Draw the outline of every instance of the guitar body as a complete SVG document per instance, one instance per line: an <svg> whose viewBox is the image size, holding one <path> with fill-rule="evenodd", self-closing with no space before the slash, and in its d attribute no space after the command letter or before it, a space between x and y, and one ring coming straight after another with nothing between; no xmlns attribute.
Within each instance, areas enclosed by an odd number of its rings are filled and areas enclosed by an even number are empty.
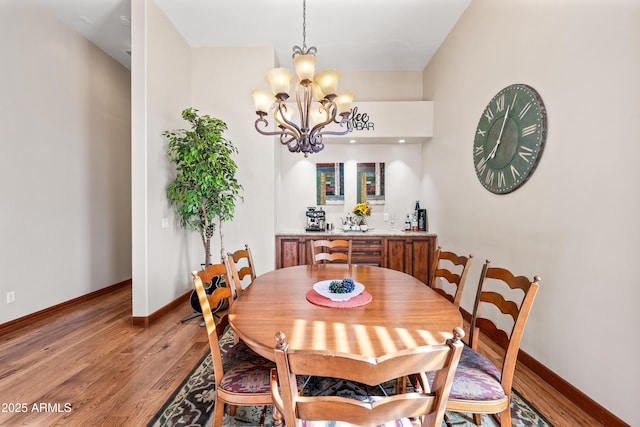
<svg viewBox="0 0 640 427"><path fill-rule="evenodd" d="M215 289L225 286L224 277L222 276L215 276L209 285L205 289L207 295L211 295ZM190 303L194 311L202 314L202 310L197 293L194 289L190 296ZM219 311L224 310L228 308L228 299L224 299L218 303L217 307L211 307L212 314Z"/></svg>

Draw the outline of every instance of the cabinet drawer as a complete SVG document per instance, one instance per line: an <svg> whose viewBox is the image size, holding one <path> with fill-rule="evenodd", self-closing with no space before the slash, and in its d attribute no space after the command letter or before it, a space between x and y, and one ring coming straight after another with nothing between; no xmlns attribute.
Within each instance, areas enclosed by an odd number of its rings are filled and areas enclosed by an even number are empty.
<svg viewBox="0 0 640 427"><path fill-rule="evenodd" d="M383 246L383 240L379 238L353 238L352 241L352 251L377 250L382 250Z"/></svg>

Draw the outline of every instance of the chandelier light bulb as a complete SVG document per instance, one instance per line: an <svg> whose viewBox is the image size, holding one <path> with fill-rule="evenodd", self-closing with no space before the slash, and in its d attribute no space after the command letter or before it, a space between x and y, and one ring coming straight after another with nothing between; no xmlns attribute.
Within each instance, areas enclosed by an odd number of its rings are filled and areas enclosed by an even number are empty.
<svg viewBox="0 0 640 427"><path fill-rule="evenodd" d="M340 71L333 69L329 69L320 71L316 74L314 78L314 82L319 89L322 95L321 99L328 95L335 95L337 91L338 80L340 76Z"/></svg>
<svg viewBox="0 0 640 427"><path fill-rule="evenodd" d="M291 87L291 81L293 74L289 69L285 68L274 68L268 72L266 76L266 80L269 84L271 88L274 95L277 96L280 94L288 94Z"/></svg>
<svg viewBox="0 0 640 427"><path fill-rule="evenodd" d="M315 83L315 79L314 77L313 90L313 91L317 101L321 101L325 96L320 86L319 87L317 83Z"/></svg>
<svg viewBox="0 0 640 427"><path fill-rule="evenodd" d="M313 81L313 77L315 72L315 68L317 61L314 55L308 54L302 55L296 55L292 61L294 66L296 70L297 75L300 82L309 82Z"/></svg>
<svg viewBox="0 0 640 427"><path fill-rule="evenodd" d="M260 89L256 89L252 91L252 95L254 99L255 107L255 112L261 112L266 114L271 108L274 102L274 98L272 94L266 90Z"/></svg>
<svg viewBox="0 0 640 427"><path fill-rule="evenodd" d="M336 105L338 110L338 114L350 113L355 95L353 92L341 92L337 94Z"/></svg>

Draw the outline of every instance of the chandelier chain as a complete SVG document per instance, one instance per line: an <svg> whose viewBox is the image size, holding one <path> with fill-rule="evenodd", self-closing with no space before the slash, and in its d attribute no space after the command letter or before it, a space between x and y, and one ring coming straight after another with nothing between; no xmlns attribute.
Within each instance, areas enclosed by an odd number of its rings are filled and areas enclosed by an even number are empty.
<svg viewBox="0 0 640 427"><path fill-rule="evenodd" d="M308 54L316 56L315 55L317 51L317 48L313 46L307 48L306 41L306 0L303 0L303 40L302 47L298 46L297 45L293 46L293 53L292 57L295 57L297 55L306 55Z"/></svg>
<svg viewBox="0 0 640 427"><path fill-rule="evenodd" d="M303 51L306 51L307 48L306 43L306 0L303 0Z"/></svg>

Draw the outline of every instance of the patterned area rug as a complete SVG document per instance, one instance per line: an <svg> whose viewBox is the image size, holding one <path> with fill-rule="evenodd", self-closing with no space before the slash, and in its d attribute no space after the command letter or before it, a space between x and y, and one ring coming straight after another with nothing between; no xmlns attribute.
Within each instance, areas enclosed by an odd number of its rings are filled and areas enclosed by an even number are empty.
<svg viewBox="0 0 640 427"><path fill-rule="evenodd" d="M206 427L211 426L214 402L213 383L213 373L210 353L207 353L183 382L149 423L147 427ZM305 394L313 395L324 394L336 394L355 397L381 395L381 389L347 381L328 378L313 378L305 385ZM249 407L238 407L234 416L225 415L222 427L246 427L273 426L271 406L253 406ZM522 427L554 427L551 423L538 413L534 407L514 390L511 409L513 426ZM471 415L448 412L449 421L453 426L474 427ZM483 416L481 427L496 427L499 425L489 416ZM223 349L232 343L232 336L228 333L220 339ZM382 386L387 394L392 394L395 389L395 380Z"/></svg>

